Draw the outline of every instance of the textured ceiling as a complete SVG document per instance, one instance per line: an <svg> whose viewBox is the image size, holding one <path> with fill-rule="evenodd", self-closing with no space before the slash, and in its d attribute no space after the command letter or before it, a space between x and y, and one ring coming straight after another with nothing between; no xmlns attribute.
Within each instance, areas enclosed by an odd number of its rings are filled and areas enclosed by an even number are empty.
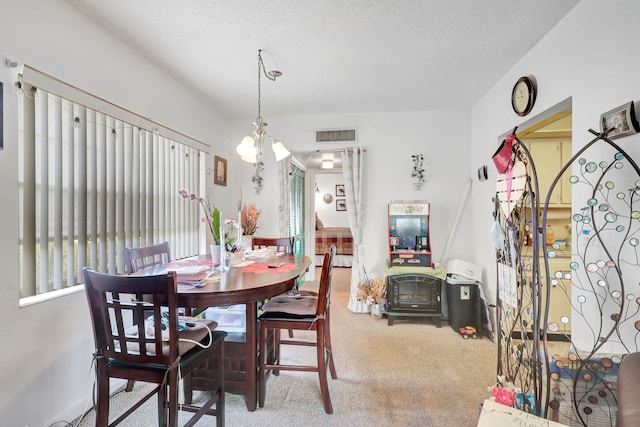
<svg viewBox="0 0 640 427"><path fill-rule="evenodd" d="M255 118L257 111L257 50L262 49L266 70L278 69L284 74L274 82L262 78L262 112L264 117L305 114L391 112L470 107L483 95L576 4L577 0L323 0L66 0L72 5L172 75L201 92L229 119Z"/></svg>

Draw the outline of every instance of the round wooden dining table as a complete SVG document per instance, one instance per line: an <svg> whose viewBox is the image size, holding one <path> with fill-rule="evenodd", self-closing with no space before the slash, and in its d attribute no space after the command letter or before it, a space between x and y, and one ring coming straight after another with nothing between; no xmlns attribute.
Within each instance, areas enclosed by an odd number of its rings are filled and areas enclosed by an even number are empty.
<svg viewBox="0 0 640 427"><path fill-rule="evenodd" d="M188 286L178 286L178 299L180 306L194 308L206 308L242 304L246 305L246 328L244 339L233 339L233 334L229 334L230 339L225 341L225 366L238 366L237 359L244 359L246 364L245 378L241 378L236 369L230 374L225 367L225 391L244 395L248 410L252 411L256 409L258 387L257 374L259 355L257 325L258 303L264 300L288 291L297 285L298 281L308 271L312 260L306 256L285 254L274 259L256 259L253 263L243 266L233 266L221 273L219 281L205 282L202 287ZM178 261L171 264L195 265L199 262L208 262L208 258L201 256L196 259ZM193 389L199 389L197 380L192 380Z"/></svg>

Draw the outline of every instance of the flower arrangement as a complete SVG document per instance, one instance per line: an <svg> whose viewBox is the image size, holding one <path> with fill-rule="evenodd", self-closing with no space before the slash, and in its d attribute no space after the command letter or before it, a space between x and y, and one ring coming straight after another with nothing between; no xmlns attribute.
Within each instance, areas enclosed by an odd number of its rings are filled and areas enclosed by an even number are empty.
<svg viewBox="0 0 640 427"><path fill-rule="evenodd" d="M414 184L418 189L425 181L424 171L425 172L423 165L424 165L424 158L422 154L415 154L411 156L413 163L412 178L417 178Z"/></svg>
<svg viewBox="0 0 640 427"><path fill-rule="evenodd" d="M235 218L226 218L223 223L224 243L226 251L234 253L242 251L239 240L239 233L240 225Z"/></svg>
<svg viewBox="0 0 640 427"><path fill-rule="evenodd" d="M204 214L201 218L201 222L206 222L216 245L219 244L219 232L220 212L211 206L209 200L190 192L186 189L182 189L178 191L182 198L198 202L202 208Z"/></svg>
<svg viewBox="0 0 640 427"><path fill-rule="evenodd" d="M240 219L242 230L242 235L254 235L258 227L257 225L258 221L261 211L256 208L255 204L252 203L248 204L243 203L241 196L238 202L238 210L240 214Z"/></svg>
<svg viewBox="0 0 640 427"><path fill-rule="evenodd" d="M358 284L358 300L366 303L367 304L377 304L381 303L382 299L386 297L386 285L385 280L381 279L367 279L366 281Z"/></svg>

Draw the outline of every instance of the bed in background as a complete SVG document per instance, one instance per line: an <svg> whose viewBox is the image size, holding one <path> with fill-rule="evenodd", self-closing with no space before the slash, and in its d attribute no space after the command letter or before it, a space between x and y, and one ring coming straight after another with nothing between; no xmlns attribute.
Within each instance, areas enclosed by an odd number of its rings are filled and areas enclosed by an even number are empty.
<svg viewBox="0 0 640 427"><path fill-rule="evenodd" d="M353 238L349 227L323 227L319 229L316 227L315 248L315 262L316 266L322 265L323 258L324 254L328 251L333 243L336 247L336 255L334 259L334 266L339 267L351 267L353 255Z"/></svg>

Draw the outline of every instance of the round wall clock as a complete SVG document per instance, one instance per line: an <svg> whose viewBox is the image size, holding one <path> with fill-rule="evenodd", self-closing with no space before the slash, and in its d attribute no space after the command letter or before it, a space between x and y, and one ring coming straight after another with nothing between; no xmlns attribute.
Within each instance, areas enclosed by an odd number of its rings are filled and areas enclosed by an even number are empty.
<svg viewBox="0 0 640 427"><path fill-rule="evenodd" d="M324 202L328 204L332 202L333 198L334 197L330 194L328 193L323 196L323 198Z"/></svg>
<svg viewBox="0 0 640 427"><path fill-rule="evenodd" d="M525 116L531 112L536 100L537 91L535 82L532 78L525 76L519 79L514 86L512 91L511 100L513 110L520 116Z"/></svg>

